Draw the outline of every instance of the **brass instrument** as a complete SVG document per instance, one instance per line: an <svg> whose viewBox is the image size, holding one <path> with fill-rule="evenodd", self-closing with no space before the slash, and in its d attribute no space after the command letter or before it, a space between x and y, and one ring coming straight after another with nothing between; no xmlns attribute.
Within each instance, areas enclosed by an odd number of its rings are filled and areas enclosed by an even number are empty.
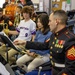
<svg viewBox="0 0 75 75"><path fill-rule="evenodd" d="M14 22L14 26L17 27L18 26L20 22L23 18L21 15L22 14L16 14L15 17Z"/></svg>
<svg viewBox="0 0 75 75"><path fill-rule="evenodd" d="M8 24L3 22L5 21L3 19L0 24L0 28L1 30L5 29L8 29ZM2 28L3 29L1 29L1 28Z"/></svg>
<svg viewBox="0 0 75 75"><path fill-rule="evenodd" d="M7 23L0 23L0 33L1 31L5 32L5 33L7 36L9 32L8 25Z"/></svg>
<svg viewBox="0 0 75 75"><path fill-rule="evenodd" d="M7 29L8 29L8 24L6 23L0 23L0 28L3 28L0 30Z"/></svg>
<svg viewBox="0 0 75 75"><path fill-rule="evenodd" d="M19 15L16 15L14 21L14 26L17 27L19 25L20 19Z"/></svg>

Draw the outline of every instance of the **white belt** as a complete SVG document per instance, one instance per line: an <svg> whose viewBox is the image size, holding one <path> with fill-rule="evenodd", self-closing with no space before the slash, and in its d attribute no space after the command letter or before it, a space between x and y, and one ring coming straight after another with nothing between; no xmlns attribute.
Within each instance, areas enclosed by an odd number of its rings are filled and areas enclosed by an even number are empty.
<svg viewBox="0 0 75 75"><path fill-rule="evenodd" d="M51 61L52 65L56 67L65 67L65 64L61 64L53 62L54 61Z"/></svg>
<svg viewBox="0 0 75 75"><path fill-rule="evenodd" d="M54 63L54 66L57 67L65 67L65 64Z"/></svg>

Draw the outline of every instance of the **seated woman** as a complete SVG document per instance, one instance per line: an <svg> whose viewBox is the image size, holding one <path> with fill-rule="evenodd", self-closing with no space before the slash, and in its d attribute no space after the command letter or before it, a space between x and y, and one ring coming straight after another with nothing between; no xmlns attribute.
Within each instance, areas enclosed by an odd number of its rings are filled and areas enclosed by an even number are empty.
<svg viewBox="0 0 75 75"><path fill-rule="evenodd" d="M49 59L50 55L49 52L50 54L50 50L46 50L42 51L30 49L31 50L27 50L27 53L18 59L16 62L18 66L27 72L30 72L40 65L41 65L45 63L50 61L50 57ZM38 29L36 33L36 35L34 41L37 42L48 42L51 34L52 34L49 29L48 23L49 19L48 21L49 18L47 14L41 14L39 15L38 16L37 21ZM27 67L26 63L28 62L31 61L28 65Z"/></svg>

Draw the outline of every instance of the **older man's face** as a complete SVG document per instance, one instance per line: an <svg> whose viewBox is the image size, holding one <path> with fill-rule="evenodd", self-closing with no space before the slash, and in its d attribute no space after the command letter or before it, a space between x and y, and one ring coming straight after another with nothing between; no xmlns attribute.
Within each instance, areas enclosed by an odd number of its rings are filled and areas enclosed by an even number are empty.
<svg viewBox="0 0 75 75"><path fill-rule="evenodd" d="M53 12L51 15L50 13L49 20L49 24L48 24L50 28L50 31L54 33L55 32L57 27L56 22L56 21L53 16Z"/></svg>

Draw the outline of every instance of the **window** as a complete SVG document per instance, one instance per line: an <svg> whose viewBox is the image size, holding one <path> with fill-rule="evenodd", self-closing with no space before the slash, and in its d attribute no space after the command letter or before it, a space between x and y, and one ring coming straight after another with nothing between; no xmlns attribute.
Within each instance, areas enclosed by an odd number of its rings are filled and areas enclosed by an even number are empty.
<svg viewBox="0 0 75 75"><path fill-rule="evenodd" d="M3 2L4 4L5 0L1 0L0 5L1 9L3 6Z"/></svg>

